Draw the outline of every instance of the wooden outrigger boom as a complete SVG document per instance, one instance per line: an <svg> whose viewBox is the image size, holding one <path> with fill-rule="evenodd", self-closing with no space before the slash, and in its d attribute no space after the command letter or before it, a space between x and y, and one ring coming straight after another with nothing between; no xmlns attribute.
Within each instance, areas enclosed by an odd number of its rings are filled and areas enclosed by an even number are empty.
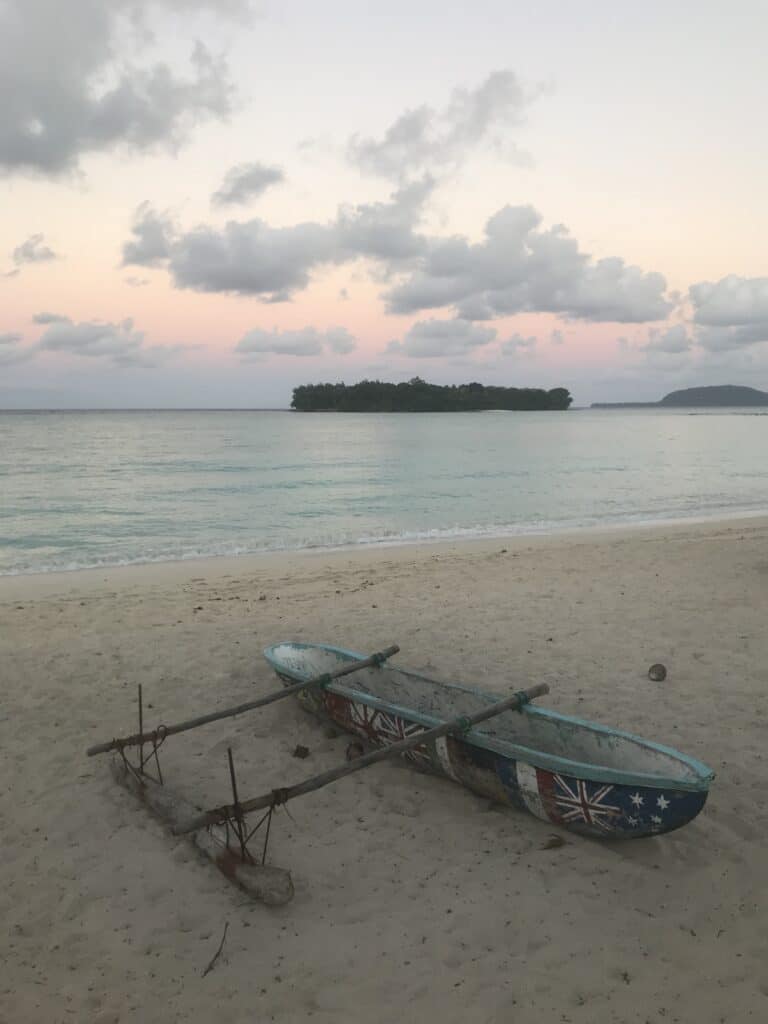
<svg viewBox="0 0 768 1024"><path fill-rule="evenodd" d="M174 834L185 834L215 825L238 819L248 812L279 806L294 798L317 790L347 775L452 733L463 733L475 725L509 710L519 710L531 700L549 692L549 685L542 683L521 691L470 716L461 716L360 757L351 763L343 765L307 779L291 787L275 790L252 799L212 809L174 826Z"/></svg>
<svg viewBox="0 0 768 1024"><path fill-rule="evenodd" d="M364 668L380 665L400 650L399 646L393 645L385 649L353 664L343 665L329 672L318 675L308 680L287 686L257 699L168 726L162 725L149 732L140 732L126 737L118 738L89 747L86 752L89 757L99 754L145 744L159 744L167 737L197 728L209 723L238 715L270 704L314 687L321 687L336 678L351 674Z"/></svg>

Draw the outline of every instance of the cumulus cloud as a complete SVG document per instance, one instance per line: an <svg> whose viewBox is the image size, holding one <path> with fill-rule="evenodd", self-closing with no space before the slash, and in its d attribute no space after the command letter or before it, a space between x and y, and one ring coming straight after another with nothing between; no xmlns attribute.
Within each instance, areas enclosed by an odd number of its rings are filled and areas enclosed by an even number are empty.
<svg viewBox="0 0 768 1024"><path fill-rule="evenodd" d="M201 226L179 236L173 245L169 268L176 286L203 292L225 292L257 296L267 301L286 301L296 292L307 287L310 281L310 273L317 265L334 261L338 255L334 235L329 226L310 222L283 228L273 228L259 218L243 223L229 221L222 230L207 226Z"/></svg>
<svg viewBox="0 0 768 1024"><path fill-rule="evenodd" d="M327 330L325 334L325 338L326 346L332 351L337 354L348 354L357 348L357 343L356 338L345 328L341 327L338 327Z"/></svg>
<svg viewBox="0 0 768 1024"><path fill-rule="evenodd" d="M67 318L58 317L46 322L50 325L37 342L40 350L66 352L89 357L107 357L117 361L138 357L144 339L143 333L133 329L133 320L127 319L119 323L99 322L95 321L76 323Z"/></svg>
<svg viewBox="0 0 768 1024"><path fill-rule="evenodd" d="M768 341L768 278L746 278L735 275L730 275L716 282L702 282L692 285L689 290L689 296L693 309L693 319L696 326L696 340L700 346L712 352L742 349Z"/></svg>
<svg viewBox="0 0 768 1024"><path fill-rule="evenodd" d="M732 351L746 348L763 343L768 342L768 323L756 323L756 324L728 327L698 327L696 331L696 341L698 345L709 351Z"/></svg>
<svg viewBox="0 0 768 1024"><path fill-rule="evenodd" d="M340 205L334 220L273 227L261 218L228 222L222 227L203 224L186 231L177 229L168 213L160 213L144 202L136 211L131 238L123 247L123 265L166 266L176 286L203 292L218 292L254 296L265 302L285 302L309 285L313 272L325 265L339 265L361 259L374 261L377 276L395 282L384 296L388 313L407 314L429 309L452 308L458 319L478 321L528 312L547 312L574 319L639 323L664 319L672 307L662 274L645 272L615 256L597 260L583 252L561 224L542 230L540 214L530 206L504 207L487 221L484 240L473 244L465 236L431 237L417 230L436 181L427 175L396 190L387 201Z"/></svg>
<svg viewBox="0 0 768 1024"><path fill-rule="evenodd" d="M268 188L285 181L285 175L281 168L254 162L234 166L227 172L221 186L211 197L212 205L219 206L246 203L262 195Z"/></svg>
<svg viewBox="0 0 768 1024"><path fill-rule="evenodd" d="M349 159L364 171L388 178L398 180L423 170L458 164L471 147L494 139L494 133L501 133L520 123L524 110L533 98L523 87L515 74L507 69L490 73L487 79L474 89L459 88L454 91L448 104L440 110L424 105L406 111L392 123L380 139L355 134L350 138L347 149Z"/></svg>
<svg viewBox="0 0 768 1024"><path fill-rule="evenodd" d="M389 312L410 313L432 308L454 307L461 318L479 320L524 312L546 312L589 321L645 322L663 319L672 307L665 297L666 281L660 273L646 273L616 257L595 260L581 250L562 224L540 231L541 215L530 206L506 207L498 211L486 224L485 239L473 245L463 236L432 240L425 254L419 259L415 270L391 289L386 297Z"/></svg>
<svg viewBox="0 0 768 1024"><path fill-rule="evenodd" d="M135 330L133 320L129 318L117 323L98 321L74 322L68 318L52 314L37 314L36 322L48 325L36 344L36 351L62 352L90 358L106 359L116 365L128 367L154 367L172 355L189 347L184 345L162 346L146 346L144 332Z"/></svg>
<svg viewBox="0 0 768 1024"><path fill-rule="evenodd" d="M57 323L64 323L69 322L68 318L59 314L47 311L43 311L34 315L32 318L33 322L37 324L46 325Z"/></svg>
<svg viewBox="0 0 768 1024"><path fill-rule="evenodd" d="M734 275L730 275L717 282L701 282L690 287L690 296L694 309L694 322L711 326L723 326L746 325L757 323L768 323L768 277L758 278L745 278Z"/></svg>
<svg viewBox="0 0 768 1024"><path fill-rule="evenodd" d="M495 329L460 319L444 320L430 319L415 323L406 333L401 341L391 341L386 348L388 352L416 358L429 358L445 356L463 356L493 341L497 333Z"/></svg>
<svg viewBox="0 0 768 1024"><path fill-rule="evenodd" d="M214 56L200 43L195 44L191 59L191 73L181 78L167 64L159 61L139 67L129 57L144 50L151 37L146 29L147 11L158 8L178 14L208 9L217 15L243 12L247 5L239 0L78 0L67 0L65 17L59 0L7 0L0 4L0 150L0 172L30 172L53 176L76 169L81 155L122 145L139 151L182 143L194 125L205 118L226 116L230 112L232 92L224 62Z"/></svg>
<svg viewBox="0 0 768 1024"><path fill-rule="evenodd" d="M136 209L131 230L133 237L123 245L122 258L122 266L135 265L154 267L161 265L169 257L172 242L176 232L170 214L156 211L146 200Z"/></svg>
<svg viewBox="0 0 768 1024"><path fill-rule="evenodd" d="M508 339L501 343L501 353L506 356L512 356L524 353L532 353L536 346L537 340L535 336L531 336L525 337L516 332Z"/></svg>
<svg viewBox="0 0 768 1024"><path fill-rule="evenodd" d="M40 233L35 233L13 250L12 257L15 264L19 267L25 264L47 262L57 259L57 255L49 246L44 243L44 235Z"/></svg>
<svg viewBox="0 0 768 1024"><path fill-rule="evenodd" d="M0 332L0 366L4 366L23 361L29 358L30 353L28 349L23 349L19 347L19 343L22 339L22 335L15 332Z"/></svg>
<svg viewBox="0 0 768 1024"><path fill-rule="evenodd" d="M649 339L647 344L642 346L646 351L654 353L677 354L688 352L692 346L692 340L685 325L679 323L664 331L653 329L649 332Z"/></svg>
<svg viewBox="0 0 768 1024"><path fill-rule="evenodd" d="M309 284L312 271L321 265L346 263L362 257L380 260L395 268L414 258L426 248L426 239L414 231L423 206L434 185L429 178L394 192L389 201L340 206L335 220L326 223L308 222L276 229L259 218L244 222L230 221L221 229L204 224L186 232L177 232L167 214L159 214L146 202L137 209L130 240L123 246L123 263L154 266L165 263L177 287L204 292L227 292L258 297L267 302L286 301Z"/></svg>
<svg viewBox="0 0 768 1024"><path fill-rule="evenodd" d="M435 186L435 181L429 175L419 180L400 188L392 194L388 202L377 202L352 206L347 204L340 207L333 227L341 261L354 259L362 256L394 264L414 258L425 250L427 242L425 236L415 233L414 228L420 218L424 206Z"/></svg>
<svg viewBox="0 0 768 1024"><path fill-rule="evenodd" d="M325 350L340 354L347 354L355 349L357 344L356 340L345 327L333 327L323 333L310 325L302 329L281 331L276 329L269 331L259 328L254 329L245 334L236 347L235 351L244 357L262 357L266 355L288 355L302 357L319 355Z"/></svg>

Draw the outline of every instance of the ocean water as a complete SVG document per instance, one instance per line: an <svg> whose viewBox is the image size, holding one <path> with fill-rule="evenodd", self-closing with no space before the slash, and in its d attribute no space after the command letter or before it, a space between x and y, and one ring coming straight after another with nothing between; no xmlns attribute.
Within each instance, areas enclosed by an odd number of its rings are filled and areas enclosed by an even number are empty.
<svg viewBox="0 0 768 1024"><path fill-rule="evenodd" d="M582 527L768 512L768 415L740 411L573 410L566 413L390 414L306 414L244 411L0 413L0 574L47 571L239 553L530 533Z"/></svg>

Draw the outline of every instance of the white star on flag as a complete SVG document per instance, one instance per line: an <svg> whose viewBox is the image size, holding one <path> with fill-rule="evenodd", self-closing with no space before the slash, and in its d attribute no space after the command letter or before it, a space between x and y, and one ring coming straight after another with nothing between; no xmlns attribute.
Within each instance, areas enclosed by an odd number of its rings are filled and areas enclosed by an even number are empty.
<svg viewBox="0 0 768 1024"><path fill-rule="evenodd" d="M657 805L662 811L666 809L669 805L670 801L665 798L663 794L657 798Z"/></svg>
<svg viewBox="0 0 768 1024"><path fill-rule="evenodd" d="M634 806L638 808L643 805L644 801L643 797L637 792L635 794L631 795L630 799Z"/></svg>

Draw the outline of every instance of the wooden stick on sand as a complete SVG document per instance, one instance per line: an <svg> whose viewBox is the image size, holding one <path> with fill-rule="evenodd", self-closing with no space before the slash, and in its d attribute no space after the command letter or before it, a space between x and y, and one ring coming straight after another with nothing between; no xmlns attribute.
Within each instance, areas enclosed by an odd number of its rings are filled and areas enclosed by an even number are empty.
<svg viewBox="0 0 768 1024"><path fill-rule="evenodd" d="M201 854L213 862L228 879L253 898L269 905L281 905L290 901L295 893L290 872L277 866L244 863L237 852L227 847L225 838L217 834L217 830L203 830L189 837ZM146 776L139 777L123 760L113 759L111 766L115 780L128 789L175 833L181 823L198 813L196 808L180 796Z"/></svg>

